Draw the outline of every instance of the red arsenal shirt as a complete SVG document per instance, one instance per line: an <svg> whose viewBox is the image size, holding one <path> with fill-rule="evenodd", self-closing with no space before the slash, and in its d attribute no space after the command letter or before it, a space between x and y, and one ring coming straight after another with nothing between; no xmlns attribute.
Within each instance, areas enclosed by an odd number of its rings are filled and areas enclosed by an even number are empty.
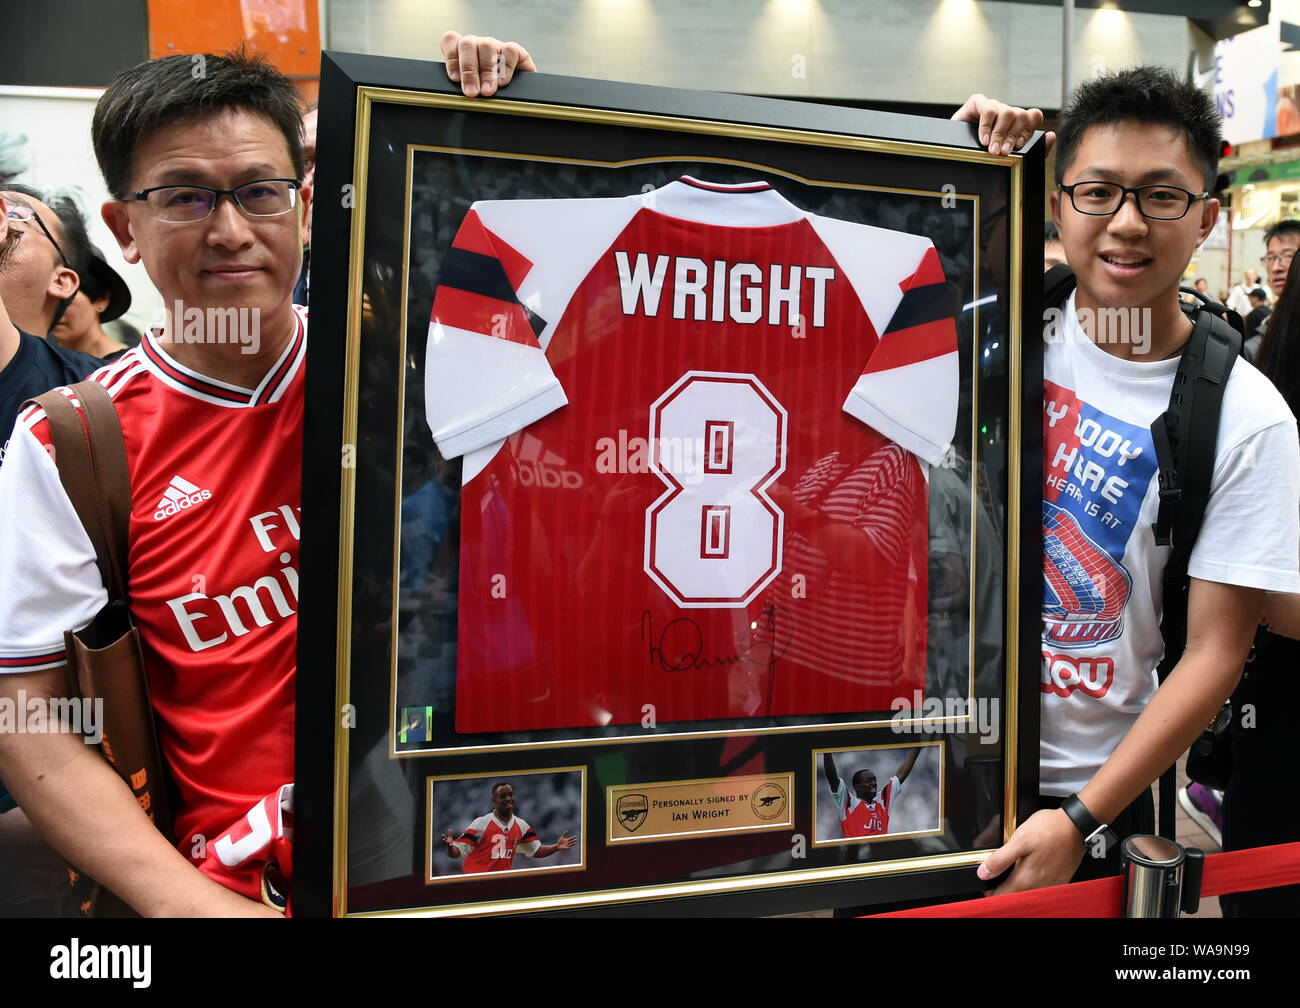
<svg viewBox="0 0 1300 1008"><path fill-rule="evenodd" d="M534 830L518 816L512 816L508 825L504 824L493 814L488 814L473 821L455 842L463 855L462 868L465 874L512 870L516 852L532 858L541 844Z"/></svg>
<svg viewBox="0 0 1300 1008"><path fill-rule="evenodd" d="M129 539L131 617L140 633L162 751L181 795L174 813L177 847L200 864L210 844L264 797L292 779L303 391L306 315L301 309L296 335L256 390L213 382L175 362L154 335L91 377L108 389L121 419L133 497ZM33 671L64 663L62 631L86 626L106 599L91 545L67 498L46 447L50 440L42 412L32 407L18 418L0 481L0 562L5 586L0 598L0 670ZM260 863L222 864L219 859L204 868L251 898L260 896Z"/></svg>
<svg viewBox="0 0 1300 1008"><path fill-rule="evenodd" d="M891 778L871 802L865 802L852 793L848 781L841 779L840 789L835 794L838 814L844 836L850 838L884 835L889 832L889 819L893 801L902 785L896 776Z"/></svg>
<svg viewBox="0 0 1300 1008"><path fill-rule="evenodd" d="M943 273L928 239L810 215L787 202L765 183L720 187L685 178L653 193L622 199L488 202L472 207L448 256L433 310L426 377L429 424L444 455L465 454L455 727L464 732L883 710L924 684L927 502L923 463L938 463L954 431L957 396L956 341Z"/></svg>

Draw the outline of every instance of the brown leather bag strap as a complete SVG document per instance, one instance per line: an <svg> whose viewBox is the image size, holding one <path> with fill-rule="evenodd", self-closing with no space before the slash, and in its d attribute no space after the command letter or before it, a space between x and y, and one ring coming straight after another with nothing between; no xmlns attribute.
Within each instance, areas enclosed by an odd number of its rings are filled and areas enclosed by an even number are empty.
<svg viewBox="0 0 1300 1008"><path fill-rule="evenodd" d="M106 389L97 382L87 380L71 386L82 406L90 442L101 518L104 526L113 576L112 582L106 580L111 600L127 600L128 538L132 499L124 442L119 417Z"/></svg>
<svg viewBox="0 0 1300 1008"><path fill-rule="evenodd" d="M116 411L105 389L96 382L86 381L70 386L82 407L80 413L62 392L55 390L30 400L43 408L49 423L56 464L62 484L95 549L97 561L110 601L127 599L125 572L131 499L124 444Z"/></svg>

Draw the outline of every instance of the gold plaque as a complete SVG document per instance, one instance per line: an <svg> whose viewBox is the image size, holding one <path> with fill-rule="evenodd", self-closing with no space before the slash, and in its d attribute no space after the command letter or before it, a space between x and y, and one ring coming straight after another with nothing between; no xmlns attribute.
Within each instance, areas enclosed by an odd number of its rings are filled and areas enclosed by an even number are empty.
<svg viewBox="0 0 1300 1008"><path fill-rule="evenodd" d="M792 827L792 774L765 775L629 785L607 788L608 843L637 842L734 832L750 832Z"/></svg>

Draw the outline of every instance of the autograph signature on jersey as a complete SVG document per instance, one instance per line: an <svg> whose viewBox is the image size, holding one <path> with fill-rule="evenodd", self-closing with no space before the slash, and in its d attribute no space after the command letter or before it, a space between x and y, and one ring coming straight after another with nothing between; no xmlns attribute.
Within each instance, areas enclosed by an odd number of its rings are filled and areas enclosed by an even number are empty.
<svg viewBox="0 0 1300 1008"><path fill-rule="evenodd" d="M647 646L648 662L669 673L690 670L699 670L743 664L770 667L784 655L790 644L793 632L789 612L782 607L766 602L751 626L739 639L735 653L708 656L704 654L704 634L693 619L682 617L671 620L657 637L653 615L648 609L643 612L641 624L641 639Z"/></svg>

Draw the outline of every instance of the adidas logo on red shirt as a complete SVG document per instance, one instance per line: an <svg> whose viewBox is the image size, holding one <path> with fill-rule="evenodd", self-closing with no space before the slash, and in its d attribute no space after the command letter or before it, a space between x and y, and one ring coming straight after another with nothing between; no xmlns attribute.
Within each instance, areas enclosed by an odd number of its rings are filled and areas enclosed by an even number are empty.
<svg viewBox="0 0 1300 1008"><path fill-rule="evenodd" d="M201 489L178 476L174 476L171 481L153 516L156 521L160 521L211 498L211 492L205 489Z"/></svg>

